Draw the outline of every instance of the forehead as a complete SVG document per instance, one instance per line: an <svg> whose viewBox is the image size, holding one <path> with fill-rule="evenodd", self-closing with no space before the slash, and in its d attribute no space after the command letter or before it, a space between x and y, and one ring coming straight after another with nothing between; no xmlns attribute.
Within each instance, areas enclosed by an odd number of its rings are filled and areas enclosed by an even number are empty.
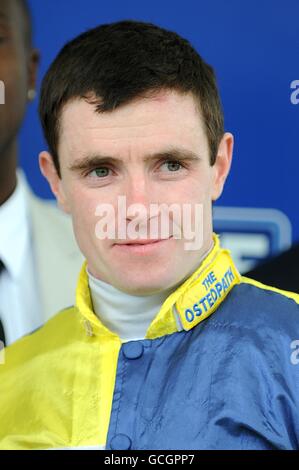
<svg viewBox="0 0 299 470"><path fill-rule="evenodd" d="M21 6L17 0L0 0L0 25L8 26L9 28L14 30L17 32L23 32L24 26L24 14Z"/></svg>
<svg viewBox="0 0 299 470"><path fill-rule="evenodd" d="M10 23L15 15L17 8L17 4L16 0L0 0L0 21Z"/></svg>
<svg viewBox="0 0 299 470"><path fill-rule="evenodd" d="M97 113L94 106L81 99L76 99L66 104L61 113L60 126L60 148L67 146L79 151L81 146L90 146L99 144L110 150L108 147L122 147L128 145L152 145L153 141L170 144L194 142L198 139L205 141L204 128L198 105L191 94L182 94L172 91L162 91L155 95L137 99L112 111L103 113ZM168 142L173 139L178 142Z"/></svg>

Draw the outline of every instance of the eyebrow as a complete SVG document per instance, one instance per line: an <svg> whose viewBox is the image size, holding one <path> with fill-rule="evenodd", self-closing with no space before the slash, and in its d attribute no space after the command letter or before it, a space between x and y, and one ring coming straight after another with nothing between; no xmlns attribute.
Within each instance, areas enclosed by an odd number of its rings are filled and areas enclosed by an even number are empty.
<svg viewBox="0 0 299 470"><path fill-rule="evenodd" d="M202 158L194 152L189 150L177 148L170 148L165 150L152 154L145 155L141 161L145 162L171 159L179 161L194 161L199 162ZM104 164L115 164L124 163L122 159L117 158L103 155L96 154L94 155L86 155L79 159L75 160L76 161L67 168L72 171L81 171L88 170Z"/></svg>

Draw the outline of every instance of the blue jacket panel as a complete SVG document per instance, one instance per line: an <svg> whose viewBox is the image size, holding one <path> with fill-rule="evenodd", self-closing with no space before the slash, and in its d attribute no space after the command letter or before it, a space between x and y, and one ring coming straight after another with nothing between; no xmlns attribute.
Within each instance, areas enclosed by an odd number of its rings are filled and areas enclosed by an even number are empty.
<svg viewBox="0 0 299 470"><path fill-rule="evenodd" d="M244 283L235 286L213 315L189 331L183 331L152 340L133 341L122 345L120 352L107 443L107 448L116 449L299 449L299 365L292 361L292 342L299 339L299 304L281 294Z"/></svg>

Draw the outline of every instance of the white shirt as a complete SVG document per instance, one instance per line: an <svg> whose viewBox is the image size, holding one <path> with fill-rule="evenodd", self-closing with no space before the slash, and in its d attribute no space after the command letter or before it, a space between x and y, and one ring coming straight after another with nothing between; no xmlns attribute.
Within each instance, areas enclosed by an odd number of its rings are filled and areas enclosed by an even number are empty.
<svg viewBox="0 0 299 470"><path fill-rule="evenodd" d="M146 296L135 296L124 292L107 283L92 276L87 270L94 312L108 329L116 334L121 338L123 342L134 340L144 339L147 330L155 316L156 316L165 300L176 287L169 289L157 294Z"/></svg>
<svg viewBox="0 0 299 470"><path fill-rule="evenodd" d="M38 286L36 276L34 254L32 245L30 221L28 207L24 178L21 172L18 172L16 189L6 202L0 206L0 258L4 264L5 268L0 275L0 317L4 328L6 339L6 345L10 344L25 335L31 332L42 324Z"/></svg>

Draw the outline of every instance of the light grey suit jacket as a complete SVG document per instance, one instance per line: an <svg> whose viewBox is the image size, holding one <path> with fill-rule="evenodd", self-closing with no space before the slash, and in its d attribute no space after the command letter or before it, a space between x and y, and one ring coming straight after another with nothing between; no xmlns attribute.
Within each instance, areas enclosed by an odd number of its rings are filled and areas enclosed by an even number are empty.
<svg viewBox="0 0 299 470"><path fill-rule="evenodd" d="M33 247L42 310L41 315L44 322L62 309L75 304L75 293L76 285L80 270L84 259L76 243L72 228L71 219L59 209L53 201L42 200L33 194L27 184L27 197L29 209Z"/></svg>

